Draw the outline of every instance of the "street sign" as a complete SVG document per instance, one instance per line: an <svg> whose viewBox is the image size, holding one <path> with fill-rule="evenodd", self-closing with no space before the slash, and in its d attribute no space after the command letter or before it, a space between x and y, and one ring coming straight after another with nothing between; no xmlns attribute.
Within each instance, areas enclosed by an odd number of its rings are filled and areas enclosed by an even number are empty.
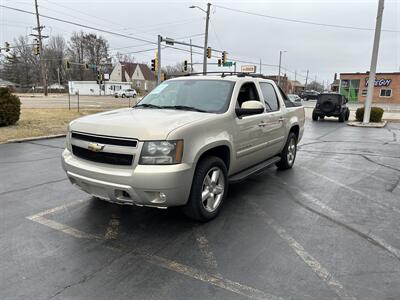
<svg viewBox="0 0 400 300"><path fill-rule="evenodd" d="M256 73L256 66L254 65L242 65L241 68L241 72L246 73Z"/></svg>
<svg viewBox="0 0 400 300"><path fill-rule="evenodd" d="M233 63L232 61L227 61L229 62L226 62L222 65L225 67L230 67L234 64Z"/></svg>

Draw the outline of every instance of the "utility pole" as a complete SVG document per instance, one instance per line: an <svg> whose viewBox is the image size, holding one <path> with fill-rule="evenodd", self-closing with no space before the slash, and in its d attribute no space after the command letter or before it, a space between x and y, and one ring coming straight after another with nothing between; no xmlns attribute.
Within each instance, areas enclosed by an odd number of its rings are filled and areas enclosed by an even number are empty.
<svg viewBox="0 0 400 300"><path fill-rule="evenodd" d="M45 97L46 96L48 95L47 80L47 75L45 63L43 59L42 58L43 53L42 34L41 34L43 27L41 27L39 17L38 7L37 0L35 0L35 7L36 13L37 27L36 29L38 33L39 47L40 51L39 56L40 62L40 66L42 78L44 93Z"/></svg>
<svg viewBox="0 0 400 300"><path fill-rule="evenodd" d="M158 43L157 60L157 84L160 84L161 82L161 45L162 39L161 35L158 35Z"/></svg>
<svg viewBox="0 0 400 300"><path fill-rule="evenodd" d="M282 51L281 49L279 57L279 64L278 79L278 86L280 86L281 76L280 77L281 71L281 62L282 54L288 51Z"/></svg>
<svg viewBox="0 0 400 300"><path fill-rule="evenodd" d="M384 6L384 0L379 0L378 7L376 22L373 50L372 54L370 71L367 90L367 96L364 105L364 110L363 123L366 124L370 122L370 117L372 100L373 96L374 85L376 74L376 70L378 54L380 38L381 29L382 21Z"/></svg>
<svg viewBox="0 0 400 300"><path fill-rule="evenodd" d="M295 81L297 81L297 71L295 71Z"/></svg>
<svg viewBox="0 0 400 300"><path fill-rule="evenodd" d="M207 71L207 56L208 38L208 31L209 23L210 9L211 3L207 3L206 20L205 35L204 44L204 48L203 67L203 74L205 75Z"/></svg>
<svg viewBox="0 0 400 300"><path fill-rule="evenodd" d="M260 57L260 63L259 64L260 68L259 73L262 74L262 61Z"/></svg>
<svg viewBox="0 0 400 300"><path fill-rule="evenodd" d="M59 86L61 86L60 79L60 71L58 66L57 68L57 72L58 82Z"/></svg>
<svg viewBox="0 0 400 300"><path fill-rule="evenodd" d="M305 87L304 89L306 92L308 79L309 71L310 70L307 70L306 79L305 83Z"/></svg>
<svg viewBox="0 0 400 300"><path fill-rule="evenodd" d="M192 39L190 39L190 57L191 69L191 73L193 73L193 59L192 44Z"/></svg>

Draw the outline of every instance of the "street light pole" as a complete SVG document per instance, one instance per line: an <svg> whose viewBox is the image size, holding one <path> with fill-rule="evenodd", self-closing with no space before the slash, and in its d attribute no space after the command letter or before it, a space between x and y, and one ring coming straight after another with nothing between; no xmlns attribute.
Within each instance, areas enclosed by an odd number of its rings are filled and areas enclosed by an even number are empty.
<svg viewBox="0 0 400 300"><path fill-rule="evenodd" d="M279 64L278 79L278 86L280 86L281 77L280 73L281 75L281 62L282 54L288 51L282 51L281 49L279 59Z"/></svg>
<svg viewBox="0 0 400 300"><path fill-rule="evenodd" d="M204 42L204 46L203 69L203 74L205 75L207 71L207 56L208 38L208 34L209 20L211 3L207 3L207 10L205 10L198 6L193 5L188 8L197 8L206 13L205 35Z"/></svg>
<svg viewBox="0 0 400 300"><path fill-rule="evenodd" d="M211 3L207 3L206 20L205 32L204 47L203 67L203 74L205 75L207 71L207 56L208 38L208 33L209 21L210 9Z"/></svg>
<svg viewBox="0 0 400 300"><path fill-rule="evenodd" d="M364 105L364 110L363 123L366 124L370 122L371 107L373 95L375 78L376 74L376 70L378 54L380 38L382 19L384 7L384 0L379 0L378 7L376 22L373 50L372 54L370 71L367 90L367 96Z"/></svg>

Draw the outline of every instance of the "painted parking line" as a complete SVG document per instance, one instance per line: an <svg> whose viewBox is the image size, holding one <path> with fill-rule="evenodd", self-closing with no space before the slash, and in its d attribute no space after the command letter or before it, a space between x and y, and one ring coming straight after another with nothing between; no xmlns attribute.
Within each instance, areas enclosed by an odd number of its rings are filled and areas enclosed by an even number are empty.
<svg viewBox="0 0 400 300"><path fill-rule="evenodd" d="M222 277L218 270L218 264L214 254L213 251L212 251L205 233L201 228L196 228L195 231L195 236L198 247L201 253L204 258L206 267L208 271L215 275L219 277Z"/></svg>
<svg viewBox="0 0 400 300"><path fill-rule="evenodd" d="M109 244L105 246L119 251L123 248L134 256L142 258L149 263L203 282L225 290L251 299L262 300L283 300L283 298L271 294L241 283L224 278L219 273L215 274L209 273L184 264L155 255L146 255L120 245L115 245ZM68 209L81 203L85 202L85 200L80 200L61 205L38 213L26 218L30 220L79 239L87 239L105 241L107 237L91 234L82 231L67 225L45 218L45 216ZM200 235L202 242L208 244L208 240L206 243L203 236ZM207 254L213 257L213 254ZM207 252L211 250L203 250Z"/></svg>
<svg viewBox="0 0 400 300"><path fill-rule="evenodd" d="M303 261L320 279L326 283L331 290L333 290L340 299L355 299L354 297L349 295L345 290L344 286L325 268L310 254L305 250L303 246L296 241L293 237L289 235L283 227L282 227L271 217L257 204L251 201L250 205L253 206L255 213L263 218L267 224L274 230L277 235L285 241L288 245Z"/></svg>
<svg viewBox="0 0 400 300"><path fill-rule="evenodd" d="M400 214L400 209L396 207L387 205L387 204L376 201L375 199L364 193L358 190L340 182L336 180L326 176L320 173L318 173L314 171L309 168L303 166L299 166L297 167L301 168L314 175L324 179L352 192L362 197L367 199L381 207L381 208L388 209Z"/></svg>
<svg viewBox="0 0 400 300"><path fill-rule="evenodd" d="M114 214L112 214L112 215L105 233L104 238L107 240L113 239L113 240L117 239L119 232L119 226L120 224L119 217Z"/></svg>
<svg viewBox="0 0 400 300"><path fill-rule="evenodd" d="M400 260L400 250L392 245L382 238L371 233L371 231L363 229L363 228L353 224L349 224L345 220L345 216L339 212L331 208L327 205L317 198L309 194L298 187L289 184L279 177L275 175L273 177L281 181L288 191L292 191L293 201L300 205L304 208L318 215L327 219L336 224L341 226L365 239L369 242L376 246L377 246L386 251L392 256ZM320 210L313 208L315 207L319 208ZM298 199L302 198L303 200Z"/></svg>

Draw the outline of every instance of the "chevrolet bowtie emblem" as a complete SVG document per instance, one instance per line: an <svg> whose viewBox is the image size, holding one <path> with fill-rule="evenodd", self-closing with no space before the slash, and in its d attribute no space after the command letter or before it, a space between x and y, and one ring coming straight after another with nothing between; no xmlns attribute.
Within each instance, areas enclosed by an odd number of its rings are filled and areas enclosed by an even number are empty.
<svg viewBox="0 0 400 300"><path fill-rule="evenodd" d="M105 146L106 145L95 143L89 143L88 148L90 150L94 152L99 152L103 150Z"/></svg>

